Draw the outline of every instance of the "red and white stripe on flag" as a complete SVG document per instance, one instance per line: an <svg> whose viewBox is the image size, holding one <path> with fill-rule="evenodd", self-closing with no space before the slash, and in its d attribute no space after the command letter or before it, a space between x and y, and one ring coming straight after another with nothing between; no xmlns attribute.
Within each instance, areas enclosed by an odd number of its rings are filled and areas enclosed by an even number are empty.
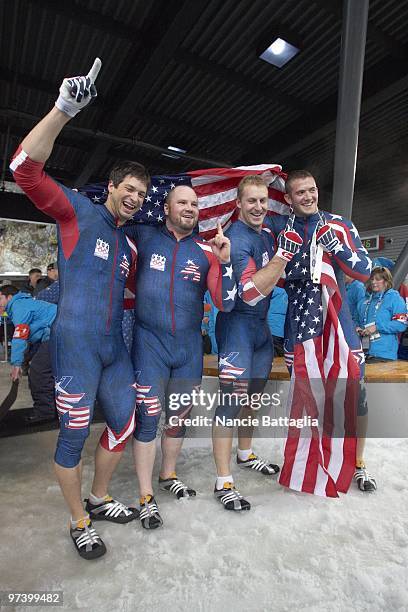
<svg viewBox="0 0 408 612"><path fill-rule="evenodd" d="M323 330L322 335L295 345L289 399L290 419L300 419L305 415L318 419L319 426L312 426L305 436L298 427L290 427L284 453L284 462L279 481L283 485L295 490L328 497L338 497L338 492L347 492L351 482L355 468L356 449L355 420L359 389L360 368L354 355L347 343L338 316L342 303L333 268L328 257L325 253L323 257L321 282L322 286Z"/></svg>
<svg viewBox="0 0 408 612"><path fill-rule="evenodd" d="M199 207L199 234L206 239L211 239L215 234L218 220L225 231L237 217L237 209L236 205L237 187L242 178L248 175L262 175L268 188L269 196L269 209L268 214L278 214L289 215L288 206L284 199L286 174L282 170L282 166L275 164L261 164L263 165L245 166L230 168L216 168L193 171L188 172L194 189L198 197Z"/></svg>

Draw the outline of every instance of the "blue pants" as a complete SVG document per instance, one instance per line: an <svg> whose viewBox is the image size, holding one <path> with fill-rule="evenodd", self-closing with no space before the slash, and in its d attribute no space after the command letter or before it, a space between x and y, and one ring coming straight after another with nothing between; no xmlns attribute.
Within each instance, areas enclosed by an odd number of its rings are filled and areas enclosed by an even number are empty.
<svg viewBox="0 0 408 612"><path fill-rule="evenodd" d="M233 311L229 313L218 313L216 325L216 336L219 353L218 362L220 388L221 394L227 394L228 401L224 400L218 407L215 413L217 417L229 419L237 418L241 409L239 398L240 394L262 393L272 367L274 352L272 336L267 322L256 317L246 316ZM234 393L235 400L230 396Z"/></svg>
<svg viewBox="0 0 408 612"><path fill-rule="evenodd" d="M178 332L174 335L164 332L155 332L142 326L136 322L134 332L132 358L135 371L137 394L136 428L134 434L136 439L143 442L149 442L155 439L161 413L164 407L166 416L165 435L173 437L183 437L187 431L182 418L188 418L192 408L191 402L180 402L180 396L184 394L190 396L193 389L198 389L201 383L202 373L202 360L203 352L201 331Z"/></svg>
<svg viewBox="0 0 408 612"><path fill-rule="evenodd" d="M96 396L108 426L102 435L100 443L108 451L119 452L123 450L127 440L134 430L136 394L132 364L124 343L121 329L109 336L82 333L80 330L70 334L53 329L50 343L52 364L56 382L56 403L60 421L60 429L55 456L55 462L64 467L74 467L79 463L83 446L89 434Z"/></svg>

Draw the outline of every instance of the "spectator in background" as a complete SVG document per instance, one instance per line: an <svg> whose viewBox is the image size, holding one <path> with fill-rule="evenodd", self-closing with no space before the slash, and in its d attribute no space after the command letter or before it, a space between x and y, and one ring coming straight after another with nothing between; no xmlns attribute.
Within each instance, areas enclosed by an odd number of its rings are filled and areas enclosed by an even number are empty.
<svg viewBox="0 0 408 612"><path fill-rule="evenodd" d="M284 332L286 314L288 306L288 297L286 291L282 288L276 286L273 291L267 317L269 327L273 338L275 356L283 356L284 352L283 348Z"/></svg>
<svg viewBox="0 0 408 612"><path fill-rule="evenodd" d="M211 354L212 350L211 340L209 336L209 314L211 310L211 305L204 301L204 315L202 321L201 330L203 342L203 354Z"/></svg>
<svg viewBox="0 0 408 612"><path fill-rule="evenodd" d="M358 312L357 308L360 301L365 298L366 290L364 283L349 276L345 275L344 277L346 290L346 296L350 311L355 327L359 326L358 325Z"/></svg>
<svg viewBox="0 0 408 612"><path fill-rule="evenodd" d="M29 277L27 282L21 287L21 292L28 293L33 296L36 289L38 281L42 278L42 271L38 268L31 268L28 274Z"/></svg>
<svg viewBox="0 0 408 612"><path fill-rule="evenodd" d="M399 340L398 334L405 332L407 325L407 311L405 302L396 290L392 289L393 284L391 272L385 267L377 267L372 270L367 286L367 292L365 298L358 303L358 324L357 331L362 338L363 348L368 349L368 356L365 361L372 362L379 362L397 359L398 345Z"/></svg>
<svg viewBox="0 0 408 612"><path fill-rule="evenodd" d="M38 297L38 294L42 291L47 288L55 282L58 278L58 270L57 263L53 262L47 266L47 278L41 278L37 283L33 293L34 297Z"/></svg>
<svg viewBox="0 0 408 612"><path fill-rule="evenodd" d="M32 349L33 355L29 372L29 385L34 405L33 414L26 418L28 423L37 424L55 419L56 415L54 396L54 380L51 369L51 362L48 344L50 333L50 328L56 316L57 308L54 304L50 304L33 299L29 294L21 292L11 284L0 288L0 316L5 311L13 323L15 328L11 344L11 370L10 375L13 381L20 377L25 353L28 348Z"/></svg>
<svg viewBox="0 0 408 612"><path fill-rule="evenodd" d="M211 347L210 354L218 354L218 349L215 334L215 328L217 315L219 311L218 309L214 304L209 292L207 291L204 297L204 304L205 318L208 318L206 325L207 332L211 343Z"/></svg>

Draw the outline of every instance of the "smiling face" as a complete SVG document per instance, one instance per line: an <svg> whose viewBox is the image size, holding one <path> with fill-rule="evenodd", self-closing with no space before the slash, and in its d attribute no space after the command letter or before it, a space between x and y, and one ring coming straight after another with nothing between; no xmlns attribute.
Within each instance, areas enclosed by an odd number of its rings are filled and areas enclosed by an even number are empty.
<svg viewBox="0 0 408 612"><path fill-rule="evenodd" d="M197 196L193 189L187 186L178 186L171 191L164 206L164 211L166 215L166 225L168 229L177 235L187 235L191 234L198 221L199 212L198 209L198 201Z"/></svg>
<svg viewBox="0 0 408 612"><path fill-rule="evenodd" d="M318 189L315 181L313 177L293 179L287 187L288 191L284 196L286 201L293 209L295 215L302 217L307 217L316 213L318 209Z"/></svg>
<svg viewBox="0 0 408 612"><path fill-rule="evenodd" d="M268 188L264 185L246 184L242 192L240 198L237 199L237 205L240 211L239 214L239 220L240 220L255 230L260 231L268 209Z"/></svg>
<svg viewBox="0 0 408 612"><path fill-rule="evenodd" d="M133 217L140 209L143 203L147 190L146 184L139 179L131 175L126 175L123 180L115 187L111 180L108 184L108 197L105 204L108 209L118 221L118 225L122 225L127 221Z"/></svg>

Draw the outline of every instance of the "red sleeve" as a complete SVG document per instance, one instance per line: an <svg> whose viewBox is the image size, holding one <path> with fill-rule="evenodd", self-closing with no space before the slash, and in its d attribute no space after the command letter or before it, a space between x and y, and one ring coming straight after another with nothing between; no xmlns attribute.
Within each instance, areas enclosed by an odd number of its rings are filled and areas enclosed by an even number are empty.
<svg viewBox="0 0 408 612"><path fill-rule="evenodd" d="M27 154L23 151L20 145L13 157L10 167L16 182L39 210L53 218L60 224L62 248L66 259L68 259L75 247L79 237L79 230L75 210L72 203L61 188L43 170L44 164L40 162L36 162L30 159Z"/></svg>
<svg viewBox="0 0 408 612"><path fill-rule="evenodd" d="M133 240L126 236L127 241L131 249L131 255L132 259L131 262L129 275L126 282L124 294L124 310L130 310L134 309L135 303L135 283L137 260L137 250L136 245Z"/></svg>

